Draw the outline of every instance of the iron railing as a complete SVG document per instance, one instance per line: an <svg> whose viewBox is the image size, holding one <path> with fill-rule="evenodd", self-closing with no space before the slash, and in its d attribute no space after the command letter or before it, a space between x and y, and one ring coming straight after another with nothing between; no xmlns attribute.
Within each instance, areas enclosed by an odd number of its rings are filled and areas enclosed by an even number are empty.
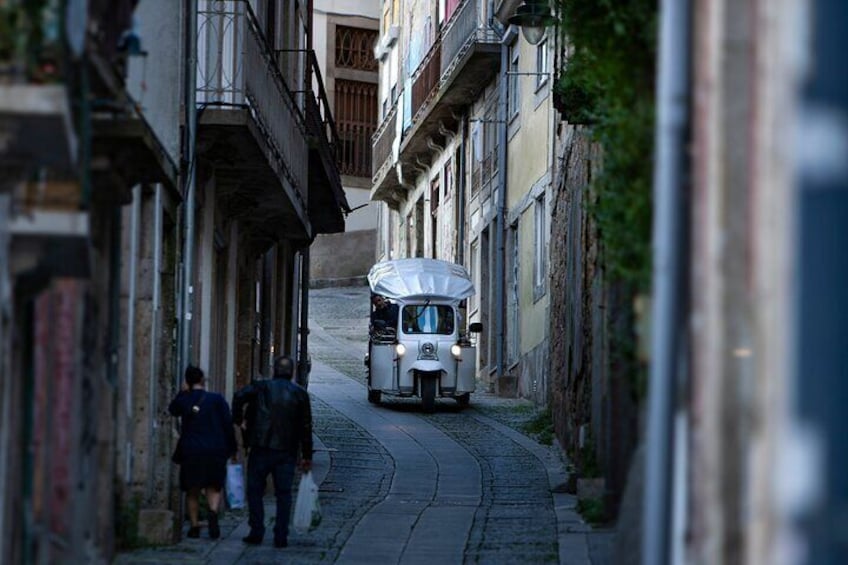
<svg viewBox="0 0 848 565"><path fill-rule="evenodd" d="M353 176L370 177L372 173L372 161L371 137L376 129L377 115L377 93L378 85L374 83L336 79L335 86L335 117L340 139L339 154L339 165L343 174Z"/></svg>
<svg viewBox="0 0 848 565"><path fill-rule="evenodd" d="M485 43L498 44L500 40L499 34L479 19L478 0L464 0L451 17L412 76L412 115L414 121L419 112L441 88L465 55L476 43Z"/></svg>
<svg viewBox="0 0 848 565"><path fill-rule="evenodd" d="M398 114L398 105L396 100L388 114L384 118L378 129L372 137L372 180L376 182L382 171L382 169L386 167L392 152L392 145L394 141L396 133Z"/></svg>
<svg viewBox="0 0 848 565"><path fill-rule="evenodd" d="M486 25L481 20L479 11L478 0L465 0L456 10L442 31L442 64L441 71L443 77L450 73L469 49L476 43L500 44L500 36L498 32Z"/></svg>
<svg viewBox="0 0 848 565"><path fill-rule="evenodd" d="M200 107L208 106L248 109L273 152L278 164L305 203L307 193L308 153L304 116L292 91L287 84L248 0L200 0L198 12L198 55L197 102Z"/></svg>
<svg viewBox="0 0 848 565"><path fill-rule="evenodd" d="M332 180L341 186L340 171L342 169L340 156L343 144L340 140L339 128L330 105L319 64L314 50L294 49L276 50L277 63L287 76L303 76L302 80L297 80L297 88L293 91L300 106L304 108L308 132L315 142L314 146L321 152L325 162L334 169L327 172Z"/></svg>
<svg viewBox="0 0 848 565"><path fill-rule="evenodd" d="M441 51L442 45L441 36L439 36L411 78L412 86L411 113L414 118L419 110L437 90L441 76Z"/></svg>

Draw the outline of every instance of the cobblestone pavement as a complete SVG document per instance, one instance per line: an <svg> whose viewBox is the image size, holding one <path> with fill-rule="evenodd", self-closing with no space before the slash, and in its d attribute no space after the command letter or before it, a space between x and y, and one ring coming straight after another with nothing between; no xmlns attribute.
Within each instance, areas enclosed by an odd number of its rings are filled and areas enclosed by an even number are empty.
<svg viewBox="0 0 848 565"><path fill-rule="evenodd" d="M439 400L435 414L423 414L417 399L388 399L379 407L370 406L365 399L363 358L367 347L368 287L312 290L310 308L310 349L315 365L310 390L313 401L315 433L319 441L316 465L325 460L320 489L324 520L319 528L302 536L292 531L288 550L274 550L268 542L261 547L245 547L240 540L248 532L246 510L228 511L222 516L222 539L218 541L184 539L175 546L145 549L120 555L115 562L128 565L155 563L441 563L566 563L598 565L608 563L609 534L594 535L575 513L573 497L550 492L565 477L562 456L557 448L539 444L519 431L539 413L528 401L500 398L484 391L472 394L472 406L461 411L454 400ZM273 496L266 497L266 516L273 516Z"/></svg>

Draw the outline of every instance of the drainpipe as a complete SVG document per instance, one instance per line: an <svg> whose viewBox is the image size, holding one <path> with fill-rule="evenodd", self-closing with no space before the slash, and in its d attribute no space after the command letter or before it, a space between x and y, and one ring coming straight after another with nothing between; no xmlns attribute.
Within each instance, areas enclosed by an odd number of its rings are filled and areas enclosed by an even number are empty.
<svg viewBox="0 0 848 565"><path fill-rule="evenodd" d="M466 150L468 143L469 115L465 114L462 126L462 138L461 145L462 149L459 153L459 162L456 164L457 168L457 176L456 174L458 196L457 200L459 209L458 211L457 234L457 256L456 260L457 264L464 264L465 258L465 248L466 226L465 222L466 208Z"/></svg>
<svg viewBox="0 0 848 565"><path fill-rule="evenodd" d="M10 193L0 194L0 374L9 376L2 379L2 399L0 399L0 445L6 446L10 445L12 383L11 356L11 336L13 325L13 320L11 302L12 298L9 278L9 233L7 228L9 221L9 213L11 200ZM0 531L5 532L7 500L8 455L4 454L0 459ZM0 539L0 555L8 555L7 547L8 543L6 536Z"/></svg>
<svg viewBox="0 0 848 565"><path fill-rule="evenodd" d="M197 119L196 104L197 40L197 0L186 0L186 49L184 109L186 124L183 153L185 181L183 190L185 200L183 206L184 228L182 267L181 309L179 323L179 332L180 338L177 355L177 365L175 389L179 389L181 379L184 370L191 360L191 326L193 303L193 263L195 222L196 146Z"/></svg>
<svg viewBox="0 0 848 565"><path fill-rule="evenodd" d="M688 137L690 33L690 6L687 0L661 0L657 87L657 116L655 138L653 249L653 295L652 308L653 330L649 387L642 538L642 563L661 565L670 562L671 501L672 495L673 428L676 369L681 354L685 291L685 260L687 256L687 238L684 230L686 175L687 163L686 146Z"/></svg>
<svg viewBox="0 0 848 565"><path fill-rule="evenodd" d="M272 314L273 298L276 293L272 292L274 277L274 251L267 251L262 255L261 293L260 308L259 361L259 373L273 377L272 371L271 352L273 347L272 341Z"/></svg>
<svg viewBox="0 0 848 565"><path fill-rule="evenodd" d="M126 340L126 383L125 400L126 420L127 425L134 420L133 415L133 395L135 344L135 320L136 284L139 240L138 230L140 223L142 189L139 185L132 189L132 198L130 224L130 255L128 263L129 270L128 277L127 327ZM128 434L126 442L126 457L125 482L129 484L132 477L132 443L130 439L132 435Z"/></svg>
<svg viewBox="0 0 848 565"><path fill-rule="evenodd" d="M498 120L499 125L498 132L499 139L498 148L499 174L496 225L495 281L496 287L495 295L496 351L496 363L497 379L504 376L505 306L505 256L505 227L506 209L507 171L508 115L509 96L508 83L509 48L504 39L501 44L501 62L499 91Z"/></svg>
<svg viewBox="0 0 848 565"><path fill-rule="evenodd" d="M149 356L150 360L150 371L148 377L148 400L150 407L148 414L148 433L151 443L147 452L148 458L146 492L149 500L152 496L154 491L153 471L156 466L156 457L158 440L157 431L158 400L156 392L159 384L159 343L160 320L161 282L163 222L162 199L162 184L156 184L153 211L154 215L153 242L153 263L151 333Z"/></svg>
<svg viewBox="0 0 848 565"><path fill-rule="evenodd" d="M300 339L297 376L297 383L307 389L309 382L308 332L309 279L310 259L310 246L305 246L301 252L301 302L299 332L299 341Z"/></svg>

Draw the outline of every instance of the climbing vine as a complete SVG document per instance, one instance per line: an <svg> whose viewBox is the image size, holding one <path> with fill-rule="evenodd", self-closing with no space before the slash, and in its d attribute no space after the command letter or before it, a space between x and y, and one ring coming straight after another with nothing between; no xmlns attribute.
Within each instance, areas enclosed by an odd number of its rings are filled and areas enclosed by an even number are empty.
<svg viewBox="0 0 848 565"><path fill-rule="evenodd" d="M590 211L596 223L604 249L605 266L609 275L644 292L650 285L651 191L653 148L655 57L657 5L655 0L556 0L560 24L560 42L567 47L567 56L562 58L554 90L558 108L570 123L591 125L594 137L602 149L603 161L600 173L591 183Z"/></svg>

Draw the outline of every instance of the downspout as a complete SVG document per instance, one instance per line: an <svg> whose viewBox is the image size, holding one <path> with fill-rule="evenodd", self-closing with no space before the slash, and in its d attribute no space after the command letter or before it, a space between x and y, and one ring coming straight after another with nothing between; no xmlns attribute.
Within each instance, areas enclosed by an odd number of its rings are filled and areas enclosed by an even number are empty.
<svg viewBox="0 0 848 565"><path fill-rule="evenodd" d="M689 1L661 0L657 87L657 110L655 142L653 245L653 293L652 310L653 330L649 386L642 538L642 563L661 565L670 562L672 477L674 406L677 380L676 369L681 355L685 292L685 266L687 239L684 229L687 153L689 97L690 23Z"/></svg>
<svg viewBox="0 0 848 565"><path fill-rule="evenodd" d="M272 314L273 298L276 294L272 291L274 278L274 251L266 251L262 257L262 265L260 301L260 307L259 364L259 373L269 376L273 376L272 372L271 353L273 349L272 338Z"/></svg>
<svg viewBox="0 0 848 565"><path fill-rule="evenodd" d="M10 444L12 383L11 336L13 326L12 299L9 277L9 236L8 227L11 198L10 193L0 194L0 374L7 376L2 379L2 398L0 402L0 445L9 446ZM0 531L6 532L5 522L7 504L8 466L11 455L10 450L5 450L0 459ZM9 542L7 537L0 538L0 556L8 555L7 546Z"/></svg>
<svg viewBox="0 0 848 565"><path fill-rule="evenodd" d="M184 227L181 303L178 358L175 388L179 389L182 373L191 360L191 325L193 305L193 263L195 220L196 148L197 115L196 108L197 38L197 0L186 0L186 62L184 80L184 111L186 123L183 152L185 179L183 191L185 200L183 207Z"/></svg>
<svg viewBox="0 0 848 565"><path fill-rule="evenodd" d="M130 224L130 255L128 263L129 270L128 277L127 325L126 340L126 384L125 399L126 421L128 428L128 436L126 440L126 454L125 483L130 484L132 477L132 456L133 452L130 429L133 419L133 406L134 366L135 350L135 309L137 285L136 284L139 238L138 230L140 223L142 188L137 185L132 190L132 198Z"/></svg>
<svg viewBox="0 0 848 565"><path fill-rule="evenodd" d="M153 210L154 216L153 241L153 272L152 291L150 355L150 371L148 377L148 400L150 407L148 417L148 432L151 443L147 453L148 458L146 491L148 498L152 497L154 489L153 471L156 467L157 439L157 424L158 405L156 392L159 384L159 335L161 290L162 246L163 229L162 206L162 184L156 184Z"/></svg>
<svg viewBox="0 0 848 565"><path fill-rule="evenodd" d="M462 126L462 138L461 145L462 149L459 153L459 161L457 164L458 215L457 230L457 246L456 250L457 256L456 260L457 264L464 264L465 258L465 248L466 226L465 222L466 210L466 203L465 199L466 195L466 151L468 144L469 114L466 114L463 120Z"/></svg>
<svg viewBox="0 0 848 565"><path fill-rule="evenodd" d="M307 244L301 251L301 279L300 283L301 287L301 303L299 329L299 351L297 377L297 383L308 389L309 379L309 368L308 337L309 330L308 322L309 288L310 248Z"/></svg>
<svg viewBox="0 0 848 565"><path fill-rule="evenodd" d="M182 272L178 316L178 331L179 339L176 358L177 367L174 376L174 391L179 390L183 373L190 361L191 329L192 308L193 304L192 271L194 239L196 144L197 115L196 106L197 37L198 0L186 0L185 49L186 53L184 75L184 111L186 127L183 143L183 172L185 176L183 190L184 203L183 208L183 235ZM178 496L177 520L176 524L180 524L185 510L184 497Z"/></svg>
<svg viewBox="0 0 848 565"><path fill-rule="evenodd" d="M496 287L495 294L496 352L496 378L501 378L504 374L505 308L505 290L504 286L505 270L505 228L506 208L507 170L508 116L509 95L508 82L509 48L504 39L501 43L501 65L499 77L499 98L500 102L498 106L498 150L499 172L496 225L495 281Z"/></svg>

